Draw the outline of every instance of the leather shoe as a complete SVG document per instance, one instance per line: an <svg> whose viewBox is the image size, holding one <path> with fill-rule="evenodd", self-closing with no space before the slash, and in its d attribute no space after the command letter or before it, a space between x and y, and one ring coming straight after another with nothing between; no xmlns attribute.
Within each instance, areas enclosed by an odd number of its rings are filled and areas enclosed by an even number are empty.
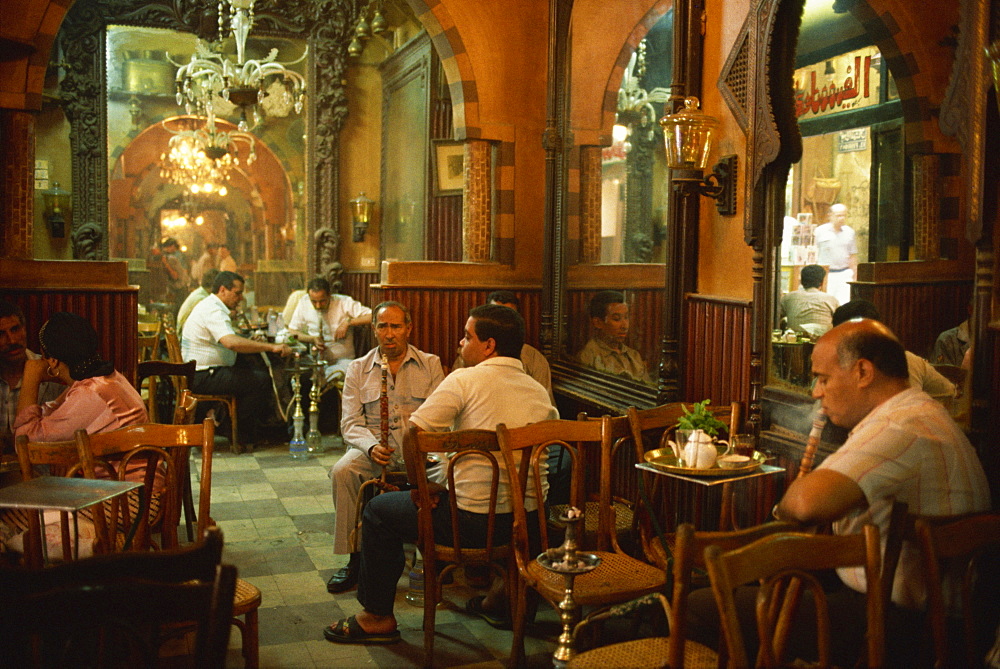
<svg viewBox="0 0 1000 669"><path fill-rule="evenodd" d="M356 587L358 579L358 570L356 566L350 564L336 571L327 582L327 589L329 593L336 594L346 592Z"/></svg>

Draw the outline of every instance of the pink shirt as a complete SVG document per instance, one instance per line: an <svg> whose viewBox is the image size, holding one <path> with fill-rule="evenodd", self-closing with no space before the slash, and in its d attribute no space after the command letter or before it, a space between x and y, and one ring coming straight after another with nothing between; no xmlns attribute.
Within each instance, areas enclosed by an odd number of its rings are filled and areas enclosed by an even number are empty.
<svg viewBox="0 0 1000 669"><path fill-rule="evenodd" d="M148 422L148 415L141 397L123 375L116 371L109 375L94 377L75 382L56 400L40 405L29 406L18 412L14 422L14 436L26 435L30 441L48 442L73 440L76 429L83 429L89 434L102 433L126 426Z"/></svg>

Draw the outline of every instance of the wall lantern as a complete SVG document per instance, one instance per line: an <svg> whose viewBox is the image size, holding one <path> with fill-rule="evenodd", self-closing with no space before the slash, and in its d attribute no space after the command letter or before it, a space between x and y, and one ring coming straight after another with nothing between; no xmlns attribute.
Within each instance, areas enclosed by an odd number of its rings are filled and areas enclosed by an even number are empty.
<svg viewBox="0 0 1000 669"><path fill-rule="evenodd" d="M737 155L733 154L724 156L708 175L703 177L703 171L707 165L715 132L719 124L719 120L700 112L698 98L689 97L684 100L685 108L677 113L665 116L658 122L663 126L668 166L672 169L671 179L677 192L686 195L700 194L716 200L716 207L721 215L731 216L736 214Z"/></svg>
<svg viewBox="0 0 1000 669"><path fill-rule="evenodd" d="M60 188L59 182L53 182L53 186L42 191L45 208L44 217L50 228L50 233L53 238L65 238L65 219L62 211L69 208L70 200L70 193Z"/></svg>
<svg viewBox="0 0 1000 669"><path fill-rule="evenodd" d="M374 208L374 201L370 199L366 196L365 192L361 192L358 196L350 201L351 209L353 220L353 235L352 240L355 242L362 242L367 231Z"/></svg>

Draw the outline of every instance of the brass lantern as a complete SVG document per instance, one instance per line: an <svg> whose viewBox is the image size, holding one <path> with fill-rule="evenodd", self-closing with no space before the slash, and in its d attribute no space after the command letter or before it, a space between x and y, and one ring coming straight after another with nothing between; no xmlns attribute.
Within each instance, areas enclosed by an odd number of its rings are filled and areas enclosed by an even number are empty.
<svg viewBox="0 0 1000 669"><path fill-rule="evenodd" d="M719 120L700 111L698 98L689 97L684 100L684 109L662 118L659 122L663 129L668 167L672 169L672 180L675 190L686 195L701 194L716 200L717 209L721 215L734 215L736 210L736 183L737 155L729 155L722 158L707 176L702 175L708 163L714 137L719 125Z"/></svg>
<svg viewBox="0 0 1000 669"><path fill-rule="evenodd" d="M63 212L70 207L70 193L60 188L59 182L53 182L52 187L42 191L42 195L45 207L44 217L50 228L50 233L53 238L61 238L65 237L65 227L66 221Z"/></svg>
<svg viewBox="0 0 1000 669"><path fill-rule="evenodd" d="M367 231L374 208L374 201L367 197L365 192L361 192L358 196L350 201L353 220L353 235L352 240L355 242L362 242Z"/></svg>

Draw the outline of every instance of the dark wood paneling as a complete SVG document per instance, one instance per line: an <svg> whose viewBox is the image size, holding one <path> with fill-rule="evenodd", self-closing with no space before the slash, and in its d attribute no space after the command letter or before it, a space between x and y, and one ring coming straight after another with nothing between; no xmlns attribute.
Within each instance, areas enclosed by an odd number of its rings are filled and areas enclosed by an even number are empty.
<svg viewBox="0 0 1000 669"><path fill-rule="evenodd" d="M2 290L2 297L20 306L25 313L29 334L29 347L38 353L39 349L37 332L53 312L66 311L88 318L98 333L101 354L113 362L116 369L134 383L138 356L137 343L137 287L119 288L94 289L50 288L43 290L23 288L6 288Z"/></svg>
<svg viewBox="0 0 1000 669"><path fill-rule="evenodd" d="M371 286L379 281L380 276L378 272L345 272L341 277L343 284L341 292L370 307L374 307L378 302L373 296ZM359 357L372 348L375 344L374 335L370 327L364 326L354 327L355 350Z"/></svg>
<svg viewBox="0 0 1000 669"><path fill-rule="evenodd" d="M438 355L443 365L450 368L456 357L460 339L471 308L485 303L488 294L499 287L476 289L462 289L374 286L372 292L374 301L395 300L407 306L411 310L414 326L410 341L421 350ZM525 318L528 343L538 347L540 316L540 291L515 290L521 302L521 314Z"/></svg>
<svg viewBox="0 0 1000 669"><path fill-rule="evenodd" d="M870 300L878 308L882 320L900 339L906 349L924 357L928 356L939 334L943 331L956 326L967 318L969 301L973 284L969 281L894 284L876 283L854 283L851 287L851 297Z"/></svg>
<svg viewBox="0 0 1000 669"><path fill-rule="evenodd" d="M749 301L690 294L685 299L686 342L684 360L684 396L698 400L710 398L715 405L738 401L746 405L749 399L751 318L751 305Z"/></svg>
<svg viewBox="0 0 1000 669"><path fill-rule="evenodd" d="M428 183L430 187L426 235L426 259L438 261L459 261L463 259L462 221L463 213L463 198L462 194L441 196L434 195L434 186L436 182L435 165L433 158L429 163ZM453 139L453 112L450 98L434 99L431 112L431 139ZM446 85L442 92L447 93ZM438 77L444 77L440 72Z"/></svg>

